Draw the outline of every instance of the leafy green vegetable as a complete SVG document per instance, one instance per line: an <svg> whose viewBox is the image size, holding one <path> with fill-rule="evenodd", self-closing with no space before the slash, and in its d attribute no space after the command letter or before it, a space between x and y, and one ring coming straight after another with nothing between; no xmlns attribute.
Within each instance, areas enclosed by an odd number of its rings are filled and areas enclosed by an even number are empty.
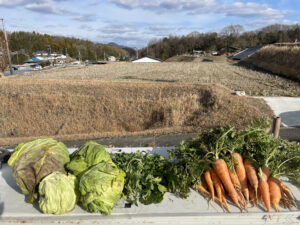
<svg viewBox="0 0 300 225"><path fill-rule="evenodd" d="M176 191L176 177L172 171L171 173L172 168L170 162L163 157L156 154L143 153L138 151L139 152L127 154L125 153L115 154L112 156L113 160L121 169L125 171L126 175L125 183L124 187L123 194L128 202L137 205L139 201L144 204L158 203L162 201L164 196L165 192L170 191Z"/></svg>
<svg viewBox="0 0 300 225"><path fill-rule="evenodd" d="M50 139L39 139L31 142L19 144L10 158L8 163L13 169L13 175L18 185L21 189L24 194L30 196L30 202L32 203L35 197L37 199L37 186L42 179L49 174L55 171L65 172L64 166L69 160L69 153L67 147L62 143L49 138Z"/></svg>
<svg viewBox="0 0 300 225"><path fill-rule="evenodd" d="M57 214L62 214L73 210L76 204L76 198L77 200L75 189L77 181L75 176L70 174L68 176L58 171L52 173L47 176L40 182L39 189L39 206L42 212L45 213L52 214L50 213Z"/></svg>
<svg viewBox="0 0 300 225"><path fill-rule="evenodd" d="M81 201L84 208L90 212L100 212L106 215L109 215L114 206L116 202L121 196L124 185L124 181L125 173L120 169L112 162L105 162L103 161L92 167L81 176L79 183L79 189L81 196Z"/></svg>
<svg viewBox="0 0 300 225"><path fill-rule="evenodd" d="M70 172L79 177L92 166L96 165L97 164L102 161L108 162L112 160L106 148L103 146L95 142L91 141L89 141L79 147L79 149L74 152L70 155L71 160L66 166L66 167Z"/></svg>
<svg viewBox="0 0 300 225"><path fill-rule="evenodd" d="M240 145L240 143L234 141L236 138L236 131L233 127L227 126L204 132L198 136L194 138L184 141L173 150L169 150L169 158L174 161L173 170L179 181L180 181L179 192L182 197L187 197L191 187L195 189L197 184L202 184L201 178L205 171L209 170L214 162L216 158L222 158L227 160L225 161L230 161L228 156L225 154Z"/></svg>
<svg viewBox="0 0 300 225"><path fill-rule="evenodd" d="M277 139L270 135L264 130L258 128L253 127L249 127L239 133L244 136L244 144L238 151L246 158L250 158L254 159L254 165L258 170L264 166L268 166L271 172L271 176L275 177L284 176L288 177L290 180L296 183L300 183L300 145L294 142L286 141L288 140Z"/></svg>

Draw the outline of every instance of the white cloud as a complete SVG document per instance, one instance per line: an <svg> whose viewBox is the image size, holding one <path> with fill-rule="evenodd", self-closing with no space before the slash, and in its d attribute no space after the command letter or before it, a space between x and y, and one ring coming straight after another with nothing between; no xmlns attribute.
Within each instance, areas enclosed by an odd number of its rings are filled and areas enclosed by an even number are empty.
<svg viewBox="0 0 300 225"><path fill-rule="evenodd" d="M96 21L97 19L97 15L96 15L92 13L90 14L86 14L75 17L74 20L76 20L82 22L89 22Z"/></svg>
<svg viewBox="0 0 300 225"><path fill-rule="evenodd" d="M263 27L270 25L277 24L289 25L293 25L300 24L300 21L296 21L284 19L279 20L275 19L271 19L267 20L263 19L258 19L260 20L249 20L245 22L245 26L246 26L253 30L254 29L260 28Z"/></svg>
<svg viewBox="0 0 300 225"><path fill-rule="evenodd" d="M240 2L236 2L231 5L227 5L222 7L221 11L218 12L222 13L223 10L228 16L247 17L251 18L252 17L266 17L276 19L285 17L284 16L285 12L280 10L274 9L265 4L260 4L251 2L245 3Z"/></svg>
<svg viewBox="0 0 300 225"><path fill-rule="evenodd" d="M141 8L147 10L152 10L157 12L170 11L193 11L196 9L212 9L212 8L217 6L218 2L215 0L201 0L203 1L195 0L156 0L152 1L136 0L110 0L110 2L115 4L121 7L129 9Z"/></svg>
<svg viewBox="0 0 300 225"><path fill-rule="evenodd" d="M97 37L100 42L112 42L121 43L124 45L132 47L142 47L152 39L159 39L170 35L171 34L175 34L183 30L187 30L189 31L195 27L188 27L190 26L183 27L174 25L160 24L116 24L112 22L106 24L106 25L97 29Z"/></svg>
<svg viewBox="0 0 300 225"><path fill-rule="evenodd" d="M12 7L20 5L25 5L25 4L38 2L38 0L31 0L33 1L27 0L12 0L14 1L10 0L0 0L0 6L11 7Z"/></svg>
<svg viewBox="0 0 300 225"><path fill-rule="evenodd" d="M159 2L155 0L150 2L141 0L110 0L110 2L115 4L121 7L129 9L139 8L148 9L157 9L155 8L159 7Z"/></svg>
<svg viewBox="0 0 300 225"><path fill-rule="evenodd" d="M129 9L142 8L140 9L148 10L160 13L165 12L167 13L171 11L176 12L183 12L189 14L197 14L201 13L210 14L210 13L217 14L224 14L228 16L245 17L245 18L254 17L283 18L286 12L280 10L274 9L266 4L262 4L251 2L244 3L242 2L235 2L231 4L225 4L217 0L158 0L153 1L149 2L142 0L108 0L112 3L116 4L117 6Z"/></svg>
<svg viewBox="0 0 300 225"><path fill-rule="evenodd" d="M34 3L26 4L25 7L26 9L40 13L53 14L60 14L61 12L60 10L56 8L54 3L50 1L43 1L38 3Z"/></svg>
<svg viewBox="0 0 300 225"><path fill-rule="evenodd" d="M55 2L59 2L66 1L68 0L0 0L0 7L13 7L22 6L27 9L36 12L44 14L65 14L70 15L74 14L74 13L70 11L56 6Z"/></svg>

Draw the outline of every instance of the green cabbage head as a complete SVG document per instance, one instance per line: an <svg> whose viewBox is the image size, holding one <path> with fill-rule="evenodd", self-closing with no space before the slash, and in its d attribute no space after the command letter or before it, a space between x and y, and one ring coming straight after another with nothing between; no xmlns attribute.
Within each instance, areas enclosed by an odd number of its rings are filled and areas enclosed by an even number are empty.
<svg viewBox="0 0 300 225"><path fill-rule="evenodd" d="M120 199L124 185L124 181L125 173L120 169L112 162L105 162L103 161L94 166L83 174L79 182L79 189L81 196L81 201L85 209L90 212L100 212L108 216L114 207L116 202Z"/></svg>
<svg viewBox="0 0 300 225"><path fill-rule="evenodd" d="M20 144L16 147L14 152L8 161L8 165L12 167L12 172L17 184L21 189L24 194L30 196L29 202L32 203L35 197L37 199L37 186L42 179L51 173L55 171L59 171L65 173L64 165L70 161L69 154L67 147L61 142L49 138L47 139L40 139L30 142Z"/></svg>
<svg viewBox="0 0 300 225"><path fill-rule="evenodd" d="M79 147L79 149L74 152L70 155L71 160L66 166L66 167L70 172L76 176L80 177L83 173L87 171L90 167L95 165L102 161L103 161L107 162L112 161L110 156L106 148L103 146L93 141L89 141Z"/></svg>
<svg viewBox="0 0 300 225"><path fill-rule="evenodd" d="M76 193L75 189L76 185L76 177L70 173L68 176L58 171L52 173L47 176L40 182L39 187L39 207L43 213L52 214L61 214L66 213L74 209L76 202L77 196L76 198Z"/></svg>

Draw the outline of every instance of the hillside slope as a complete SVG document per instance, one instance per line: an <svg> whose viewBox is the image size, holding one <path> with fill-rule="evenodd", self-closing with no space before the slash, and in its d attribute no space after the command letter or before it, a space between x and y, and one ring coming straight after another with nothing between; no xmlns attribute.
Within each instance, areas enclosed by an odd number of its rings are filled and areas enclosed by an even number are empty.
<svg viewBox="0 0 300 225"><path fill-rule="evenodd" d="M245 60L246 63L249 63L255 66L271 72L300 82L300 46L278 46L270 45L266 46L258 51L250 57Z"/></svg>

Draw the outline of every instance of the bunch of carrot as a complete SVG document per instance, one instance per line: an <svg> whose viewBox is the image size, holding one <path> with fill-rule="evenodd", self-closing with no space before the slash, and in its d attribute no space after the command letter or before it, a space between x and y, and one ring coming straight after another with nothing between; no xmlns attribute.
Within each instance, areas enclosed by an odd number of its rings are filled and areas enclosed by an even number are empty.
<svg viewBox="0 0 300 225"><path fill-rule="evenodd" d="M210 198L213 201L217 201L223 209L229 212L228 200L231 200L239 209L248 211L248 204L251 203L257 207L259 203L263 203L267 212L271 212L271 206L277 211L279 211L279 204L286 208L297 207L292 193L289 187L283 184L279 178L284 176L295 182L300 182L300 145L275 138L267 133L267 126L261 126L258 124L239 131L234 128L229 126L215 129L203 133L197 137L181 143L173 154L182 170L186 173L184 177L190 177L196 189L205 196Z"/></svg>
<svg viewBox="0 0 300 225"><path fill-rule="evenodd" d="M205 171L203 175L202 184L197 184L197 189L204 195L213 201L217 200L221 207L230 213L228 206L226 192L231 200L239 209L248 211L247 206L250 201L256 208L258 203L259 202L263 202L267 212L271 212L271 204L276 211L279 211L279 203L281 202L283 206L291 209L292 206L297 207L295 200L291 192L290 188L282 183L279 178L277 178L270 176L270 172L267 167L263 167L261 171L257 172L257 170L249 159L243 160L242 156L238 153L234 153L231 159L235 166L233 170L229 169L224 159L217 159L211 169Z"/></svg>

